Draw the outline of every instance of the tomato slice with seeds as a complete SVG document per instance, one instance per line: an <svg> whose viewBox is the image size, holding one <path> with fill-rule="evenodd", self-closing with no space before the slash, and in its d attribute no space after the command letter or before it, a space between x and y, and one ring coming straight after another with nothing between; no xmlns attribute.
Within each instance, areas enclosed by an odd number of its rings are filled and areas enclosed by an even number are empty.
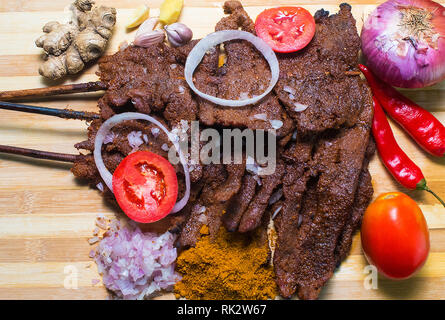
<svg viewBox="0 0 445 320"><path fill-rule="evenodd" d="M258 15L255 22L255 29L258 37L262 39L275 51L285 53L297 51L305 47L313 39L315 32L315 21L310 12L303 8L299 7L279 7L265 10Z"/></svg>
<svg viewBox="0 0 445 320"><path fill-rule="evenodd" d="M138 222L145 223L155 222L163 218L170 213L176 203L178 192L178 187L177 178L175 170L168 160L154 153L147 151L139 151L131 154L124 158L116 169L113 175L113 191L119 205L128 217Z"/></svg>

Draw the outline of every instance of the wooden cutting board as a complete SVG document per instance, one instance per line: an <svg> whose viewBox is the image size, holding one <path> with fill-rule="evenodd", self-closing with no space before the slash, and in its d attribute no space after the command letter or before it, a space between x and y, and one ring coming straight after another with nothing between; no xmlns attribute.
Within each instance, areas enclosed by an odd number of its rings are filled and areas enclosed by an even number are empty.
<svg viewBox="0 0 445 320"><path fill-rule="evenodd" d="M115 210L105 203L97 191L74 179L69 164L36 160L0 154L0 299L105 299L107 293L101 282L93 285L95 279L100 279L95 264L88 256L91 247L86 240L93 234L95 216L100 213L113 217ZM420 204L430 227L431 252L424 268L412 279L400 282L378 279L378 289L366 289L365 282L367 262L362 253L358 234L354 239L351 254L322 291L321 299L445 299L445 209L429 194L419 191L410 192L398 186L375 156L370 165L376 195L383 192L399 190L407 193ZM43 79L37 73L41 50L34 45L34 41L41 33L42 26L49 21L62 19L71 0L32 0L22 1L0 0L0 90L9 90L49 86L55 83ZM85 139L87 125L83 122L0 110L0 144L11 145L57 152L75 153L74 144ZM422 169L432 189L445 199L445 159L432 158L424 152L397 127L393 125L396 137L403 149ZM187 0L180 20L192 28L196 38L202 37L213 30L215 23L223 16L222 1ZM117 26L107 53L114 53L123 40L132 41L135 32L127 33L124 26L133 8L145 1L131 0L96 0L99 4L117 7ZM421 90L404 91L405 94L432 112L445 124L445 81L433 87ZM321 0L315 6L312 0L290 1L247 0L242 2L253 18L267 6L290 5L302 5L313 13L322 8L335 13L341 1ZM90 93L33 101L35 105L97 112L96 103L99 93ZM380 1L352 0L353 13L360 29L364 19ZM68 79L62 83L76 83L96 80L96 66L92 66L80 75ZM162 0L146 1L151 9L151 16L157 15ZM77 289L72 286L77 276Z"/></svg>

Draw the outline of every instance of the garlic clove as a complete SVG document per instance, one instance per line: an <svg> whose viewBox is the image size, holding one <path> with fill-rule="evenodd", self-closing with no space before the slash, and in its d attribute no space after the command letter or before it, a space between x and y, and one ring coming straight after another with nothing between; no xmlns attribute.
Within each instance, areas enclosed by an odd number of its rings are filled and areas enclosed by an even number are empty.
<svg viewBox="0 0 445 320"><path fill-rule="evenodd" d="M165 35L163 31L159 30L152 30L152 31L140 34L141 35L136 36L135 40L134 41L134 45L141 47L147 47L163 42L165 38Z"/></svg>
<svg viewBox="0 0 445 320"><path fill-rule="evenodd" d="M136 37L137 37L142 34L153 31L159 20L157 17L153 17L144 21L139 27L136 33Z"/></svg>
<svg viewBox="0 0 445 320"><path fill-rule="evenodd" d="M168 38L168 40L172 46L176 47L181 46L186 44L192 39L193 35L193 33L191 29L184 24L182 23L174 23L170 25L166 25L164 28L167 34Z"/></svg>

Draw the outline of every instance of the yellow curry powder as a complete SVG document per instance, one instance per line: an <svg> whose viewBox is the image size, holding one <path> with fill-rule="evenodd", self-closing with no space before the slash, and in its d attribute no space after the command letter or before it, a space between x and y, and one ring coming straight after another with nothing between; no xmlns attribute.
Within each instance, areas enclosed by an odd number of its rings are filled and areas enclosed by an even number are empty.
<svg viewBox="0 0 445 320"><path fill-rule="evenodd" d="M223 299L273 299L276 295L276 287L273 269L269 264L269 248L266 240L259 243L247 235L236 233L229 233L222 227L214 240L201 230L202 237L197 243L195 248L191 248L181 253L177 260L177 269L183 276L182 280L176 284L174 290L177 298L182 297L189 299L204 299L208 300Z"/></svg>

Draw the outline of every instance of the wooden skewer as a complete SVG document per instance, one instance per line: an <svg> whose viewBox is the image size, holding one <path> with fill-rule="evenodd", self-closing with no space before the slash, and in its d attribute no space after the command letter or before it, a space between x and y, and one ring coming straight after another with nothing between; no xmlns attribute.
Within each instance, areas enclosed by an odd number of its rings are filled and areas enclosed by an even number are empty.
<svg viewBox="0 0 445 320"><path fill-rule="evenodd" d="M83 92L91 92L103 90L107 90L107 86L104 82L98 81L92 82L76 84L62 85L43 88L29 89L9 91L4 91L0 92L0 100L7 100L20 98L37 97L42 97L58 95L63 94L78 93Z"/></svg>
<svg viewBox="0 0 445 320"><path fill-rule="evenodd" d="M53 96L55 95L76 93L87 92L91 92L103 90L107 90L107 86L104 82L100 81L92 82L85 83L64 85L48 87L44 88L28 89L9 91L0 91L0 100L7 100L20 98L39 97ZM345 74L347 76L357 76L361 74L359 71L346 71Z"/></svg>
<svg viewBox="0 0 445 320"><path fill-rule="evenodd" d="M0 145L0 153L3 153L19 155L29 157L40 159L53 160L64 162L68 162L73 163L78 159L79 155L69 154L57 153L37 150L17 147L10 146L4 145Z"/></svg>
<svg viewBox="0 0 445 320"><path fill-rule="evenodd" d="M51 116L55 116L66 119L74 119L85 120L89 121L100 118L99 114L88 112L77 111L66 109L60 109L43 107L27 105L5 102L0 101L0 109L4 109L8 110L24 112L31 113L47 115Z"/></svg>

